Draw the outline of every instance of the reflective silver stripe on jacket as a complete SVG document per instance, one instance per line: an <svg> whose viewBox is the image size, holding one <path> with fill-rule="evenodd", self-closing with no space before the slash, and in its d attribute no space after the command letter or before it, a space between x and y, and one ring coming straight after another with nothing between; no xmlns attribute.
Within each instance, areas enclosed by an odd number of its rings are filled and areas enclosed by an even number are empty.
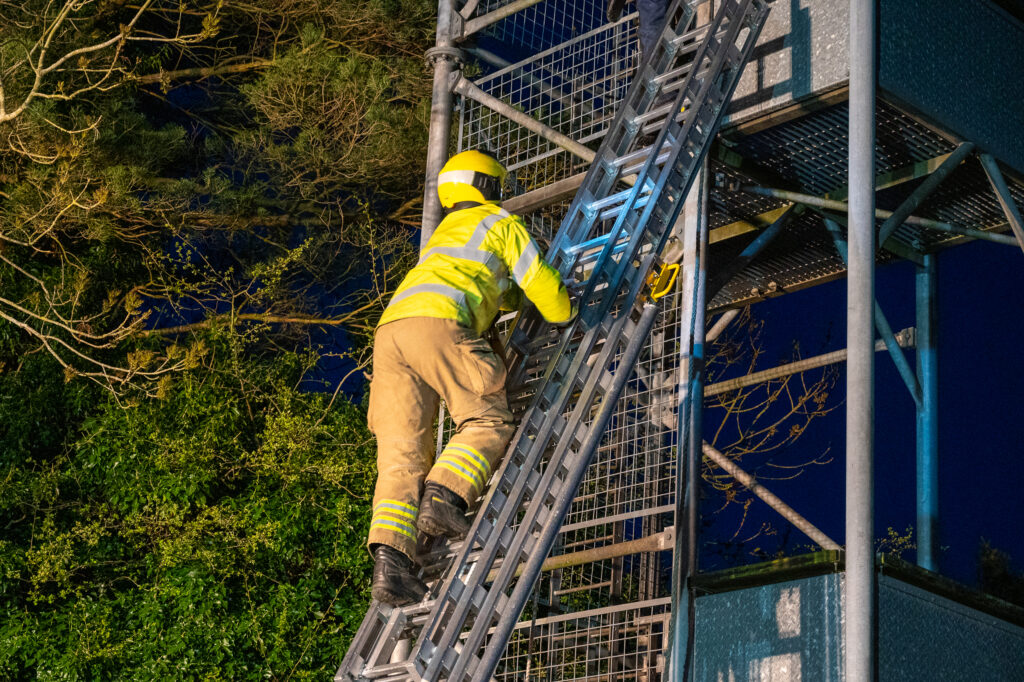
<svg viewBox="0 0 1024 682"><path fill-rule="evenodd" d="M498 212L487 216L479 222L475 228L473 233L465 246L474 249L479 248L483 243L489 230L498 222L512 215L500 208Z"/></svg>
<svg viewBox="0 0 1024 682"><path fill-rule="evenodd" d="M422 253L417 264L424 263L431 255L446 255L483 264L494 274L500 273L501 268L501 262L499 257L495 254L489 251L477 248L463 247L434 247Z"/></svg>
<svg viewBox="0 0 1024 682"><path fill-rule="evenodd" d="M526 246L517 260L513 268L512 273L515 280L522 286L522 281L525 277L527 272L534 262L540 255L539 250L531 240Z"/></svg>
<svg viewBox="0 0 1024 682"><path fill-rule="evenodd" d="M446 285L433 283L425 283L423 284L415 285L395 295L390 302L388 306L393 305L410 296L422 293L433 293L442 295L452 300L461 308L465 307L466 293L454 287Z"/></svg>

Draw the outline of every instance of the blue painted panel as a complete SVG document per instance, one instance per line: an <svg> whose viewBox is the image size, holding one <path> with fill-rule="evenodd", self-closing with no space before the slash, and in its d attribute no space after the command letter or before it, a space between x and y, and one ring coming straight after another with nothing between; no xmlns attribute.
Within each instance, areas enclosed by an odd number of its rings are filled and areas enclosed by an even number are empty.
<svg viewBox="0 0 1024 682"><path fill-rule="evenodd" d="M836 682L842 679L843 575L834 574L698 597L696 610L695 679L701 682ZM879 679L883 682L960 682L1024 680L1024 629L888 576L879 576Z"/></svg>
<svg viewBox="0 0 1024 682"><path fill-rule="evenodd" d="M835 682L841 679L842 636L840 575L835 574L699 597L696 603L695 680L714 682L785 682L801 680L820 682Z"/></svg>
<svg viewBox="0 0 1024 682"><path fill-rule="evenodd" d="M887 576L880 576L879 581L879 660L880 678L886 682L907 682L941 680L950 682L1003 681L1024 680L1024 629Z"/></svg>
<svg viewBox="0 0 1024 682"><path fill-rule="evenodd" d="M954 133L977 144L1019 171L1024 171L1024 69L1024 26L988 1L938 0L883 0L880 5L880 86Z"/></svg>

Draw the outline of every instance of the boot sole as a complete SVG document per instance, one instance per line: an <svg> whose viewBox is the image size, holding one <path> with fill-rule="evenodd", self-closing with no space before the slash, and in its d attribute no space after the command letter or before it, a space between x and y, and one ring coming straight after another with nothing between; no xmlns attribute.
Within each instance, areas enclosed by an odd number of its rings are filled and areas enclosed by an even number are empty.
<svg viewBox="0 0 1024 682"><path fill-rule="evenodd" d="M421 512L417 520L417 528L424 533L436 537L445 537L451 540L459 541L465 538L469 529L468 525L463 529L454 529L429 513L425 514Z"/></svg>
<svg viewBox="0 0 1024 682"><path fill-rule="evenodd" d="M372 599L394 606L400 606L421 601L427 592L425 591L418 596L405 592L397 592L381 586L372 586L371 591Z"/></svg>

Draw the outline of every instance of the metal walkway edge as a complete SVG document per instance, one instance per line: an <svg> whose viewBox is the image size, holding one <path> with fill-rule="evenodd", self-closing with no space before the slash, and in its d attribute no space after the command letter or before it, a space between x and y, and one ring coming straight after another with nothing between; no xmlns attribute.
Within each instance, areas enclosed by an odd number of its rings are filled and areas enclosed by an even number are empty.
<svg viewBox="0 0 1024 682"><path fill-rule="evenodd" d="M694 8L679 0L672 4L660 41L642 65L553 242L549 259L565 278L578 281L580 316L568 330L556 331L533 310L522 316L509 341L514 351L509 381L533 389L532 400L464 542L455 548L447 569L421 603L397 608L373 602L334 680L490 680L533 588L584 473L595 452L657 313L646 284L720 123L723 113L770 9L767 0L725 0L698 42L690 28Z"/></svg>

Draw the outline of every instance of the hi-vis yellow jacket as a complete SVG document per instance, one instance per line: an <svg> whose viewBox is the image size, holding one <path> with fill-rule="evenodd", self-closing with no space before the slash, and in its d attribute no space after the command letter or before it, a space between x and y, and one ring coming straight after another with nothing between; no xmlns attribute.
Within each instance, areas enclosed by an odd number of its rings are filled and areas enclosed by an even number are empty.
<svg viewBox="0 0 1024 682"><path fill-rule="evenodd" d="M460 326L474 329L481 334L489 328L499 309L514 309L514 305L505 305L517 298L516 284L548 321L554 323L566 322L571 316L571 303L558 272L545 262L537 246L518 217L510 214L496 204L488 203L452 212L439 225L420 254L419 261L403 280L381 318L379 325L408 317L430 317L456 320Z"/></svg>

